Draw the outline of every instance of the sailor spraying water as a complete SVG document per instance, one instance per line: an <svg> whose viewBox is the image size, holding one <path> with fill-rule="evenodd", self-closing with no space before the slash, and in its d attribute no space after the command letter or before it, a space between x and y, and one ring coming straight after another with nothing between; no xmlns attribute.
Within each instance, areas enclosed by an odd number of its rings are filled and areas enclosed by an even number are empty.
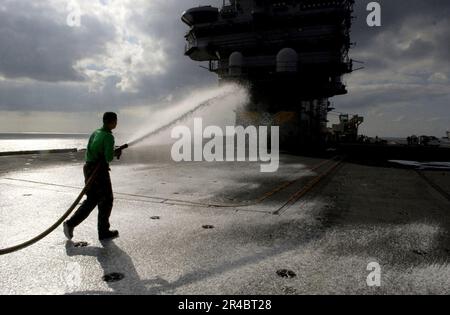
<svg viewBox="0 0 450 315"><path fill-rule="evenodd" d="M114 201L112 186L109 171L110 171L109 164L113 161L114 157L120 158L123 147L115 150L115 141L112 132L117 126L117 114L110 112L106 112L103 117L103 127L95 131L90 137L86 153L86 163L83 170L86 184L98 167L95 180L86 192L87 198L71 218L64 223L64 234L70 241L73 237L73 231L79 225L89 216L94 209L98 206L98 230L99 240L116 239L119 235L118 231L111 231L109 220L113 206L113 199Z"/></svg>
<svg viewBox="0 0 450 315"><path fill-rule="evenodd" d="M84 172L86 184L76 199L63 215L51 226L42 233L31 239L14 246L4 248L0 248L0 256L10 254L29 247L43 239L64 223L64 233L68 239L72 239L73 235L74 229L86 219L94 209L98 206L99 210L98 217L98 230L100 240L112 239L119 236L119 232L110 230L109 218L111 214L113 203L113 195L111 182L109 172L109 164L116 156L119 160L123 150L127 148L138 144L151 137L156 135L169 128L174 126L190 116L197 111L211 105L216 101L233 92L233 90L229 91L221 91L221 94L206 100L198 104L195 108L191 109L174 119L170 122L149 132L142 136L116 149L114 145L114 138L112 131L117 127L117 114L113 113L105 113L103 118L104 126L100 129L94 132L90 138L86 154L86 164L84 167ZM64 222L76 208L84 196L87 195L87 199L69 221Z"/></svg>

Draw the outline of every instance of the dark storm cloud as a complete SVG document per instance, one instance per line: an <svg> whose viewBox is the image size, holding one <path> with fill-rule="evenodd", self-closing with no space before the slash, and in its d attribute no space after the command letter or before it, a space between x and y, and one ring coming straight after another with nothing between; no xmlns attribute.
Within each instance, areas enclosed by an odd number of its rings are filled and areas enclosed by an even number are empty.
<svg viewBox="0 0 450 315"><path fill-rule="evenodd" d="M355 40L363 45L370 41L373 34L382 33L387 29L394 30L403 25L414 17L421 19L427 18L433 24L443 19L447 19L450 13L450 2L447 0L410 0L406 1L396 0L384 0L376 1L381 5L382 13L382 23L383 27L379 28L367 28L366 19L368 13L366 5L372 1L366 0L356 0L354 13L355 19L353 27L352 34Z"/></svg>
<svg viewBox="0 0 450 315"><path fill-rule="evenodd" d="M378 28L371 28L367 26L366 21L367 14L366 7L367 1L357 1L355 9L356 20L352 32L352 40L357 43L350 53L354 59L364 62L364 69L348 76L349 86L349 95L335 98L336 105L339 109L359 112L365 114L374 108L382 108L386 114L382 119L394 113L398 113L397 106L407 113L412 114L413 109L422 118L430 117L449 110L450 103L448 78L450 74L450 49L449 45L450 33L450 1L444 0L429 0L389 1L379 1L382 7L382 26ZM367 123L373 126L379 126L383 123L373 118ZM421 127L432 130L434 126L430 125ZM402 107L407 103L410 107ZM439 129L438 134L444 132Z"/></svg>
<svg viewBox="0 0 450 315"><path fill-rule="evenodd" d="M379 2L382 8L382 27L375 27L371 28L367 26L366 21L367 13L366 8L368 1L356 1L355 12L356 19L352 29L352 40L357 45L352 49L352 54L357 55L368 51L372 52L376 52L376 56L379 60L375 62L378 70L383 70L383 67L378 67L383 63L387 66L392 62L412 61L431 56L435 58L437 63L443 63L449 60L444 57L450 57L450 29L448 24L450 13L450 1L446 0L416 0L400 1L384 0ZM423 30L423 27L428 27L430 32L427 37L423 38L422 37L413 39L408 48L400 49L397 44L405 40L406 36L417 33Z"/></svg>
<svg viewBox="0 0 450 315"><path fill-rule="evenodd" d="M167 61L164 65L166 72L159 74L141 74L136 85L137 91L120 91L116 85L123 79L113 74L105 79L105 84L101 90L93 91L83 81L87 78L73 67L76 62L89 56L102 55L108 42L113 42L116 31L115 26L83 13L81 28L72 28L66 25L67 12L63 6L61 13L48 4L34 4L29 0L2 2L0 13L0 75L8 79L21 78L32 79L20 83L16 82L0 81L0 110L33 110L82 111L105 108L119 108L123 106L154 102L167 95L191 87L217 83L217 78L184 56L184 35L188 28L180 20L181 14L185 9L197 5L199 1L173 1L161 2L156 12L153 7L132 7L128 23L147 35L158 39L167 56ZM80 84L66 84L68 81L80 81Z"/></svg>
<svg viewBox="0 0 450 315"><path fill-rule="evenodd" d="M82 81L84 77L73 68L75 64L79 59L92 55L102 53L104 46L114 35L114 29L111 25L103 24L92 16L83 16L83 25L79 28L70 27L65 23L67 14L63 11L58 13L53 7L46 5L44 1L4 0L0 12L0 75L7 78L28 78L40 81Z"/></svg>
<svg viewBox="0 0 450 315"><path fill-rule="evenodd" d="M166 73L157 76L151 75L144 75L139 83L140 99L151 98L158 94L163 96L189 87L213 84L217 83L217 77L205 69L200 67L202 65L192 61L184 55L185 40L184 36L188 30L187 26L181 22L181 16L184 11L192 7L200 5L216 5L221 1L213 0L212 1L204 0L199 1L193 0L186 0L182 1L169 1L162 3L156 12L151 6L145 10L135 11L133 17L133 21L137 27L152 37L164 39L162 44L167 55Z"/></svg>

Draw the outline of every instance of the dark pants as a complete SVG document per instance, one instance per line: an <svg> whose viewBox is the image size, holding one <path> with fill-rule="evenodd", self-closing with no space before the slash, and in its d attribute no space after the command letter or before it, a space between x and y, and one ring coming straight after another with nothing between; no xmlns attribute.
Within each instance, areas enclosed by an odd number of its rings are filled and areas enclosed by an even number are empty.
<svg viewBox="0 0 450 315"><path fill-rule="evenodd" d="M109 231L110 225L109 220L111 213L114 199L109 171L109 167L106 165L102 165L95 180L92 185L88 190L86 194L87 198L73 216L67 222L69 226L74 228L83 222L91 213L98 205L98 233L101 235ZM84 175L86 184L93 173L97 165L88 163L84 167Z"/></svg>

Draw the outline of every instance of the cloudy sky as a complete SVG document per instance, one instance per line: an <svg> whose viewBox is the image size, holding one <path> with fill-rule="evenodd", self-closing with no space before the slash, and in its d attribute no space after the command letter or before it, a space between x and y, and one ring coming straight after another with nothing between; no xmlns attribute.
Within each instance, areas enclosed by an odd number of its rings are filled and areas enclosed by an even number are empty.
<svg viewBox="0 0 450 315"><path fill-rule="evenodd" d="M178 97L196 88L216 84L216 77L183 56L185 25L180 22L180 14L187 8L201 4L218 4L222 0L0 0L0 132L33 131L86 132L96 126L99 112L110 109L127 112L143 106L151 106ZM443 136L445 131L450 129L450 0L437 0L379 1L382 6L382 28L369 28L366 23L366 0L357 0L353 41L357 43L351 54L352 58L364 62L364 68L346 77L350 94L333 99L338 111L362 114L367 118L362 132L370 135L391 136L405 136L413 133ZM80 27L72 27L66 23L78 6L81 12Z"/></svg>

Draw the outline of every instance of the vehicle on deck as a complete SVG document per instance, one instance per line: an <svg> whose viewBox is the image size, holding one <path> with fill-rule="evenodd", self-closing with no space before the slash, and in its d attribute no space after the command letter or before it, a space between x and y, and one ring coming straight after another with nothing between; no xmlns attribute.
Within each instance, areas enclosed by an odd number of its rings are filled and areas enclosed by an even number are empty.
<svg viewBox="0 0 450 315"><path fill-rule="evenodd" d="M436 137L432 136L421 136L419 139L419 145L426 146L439 147L441 144L440 140Z"/></svg>

